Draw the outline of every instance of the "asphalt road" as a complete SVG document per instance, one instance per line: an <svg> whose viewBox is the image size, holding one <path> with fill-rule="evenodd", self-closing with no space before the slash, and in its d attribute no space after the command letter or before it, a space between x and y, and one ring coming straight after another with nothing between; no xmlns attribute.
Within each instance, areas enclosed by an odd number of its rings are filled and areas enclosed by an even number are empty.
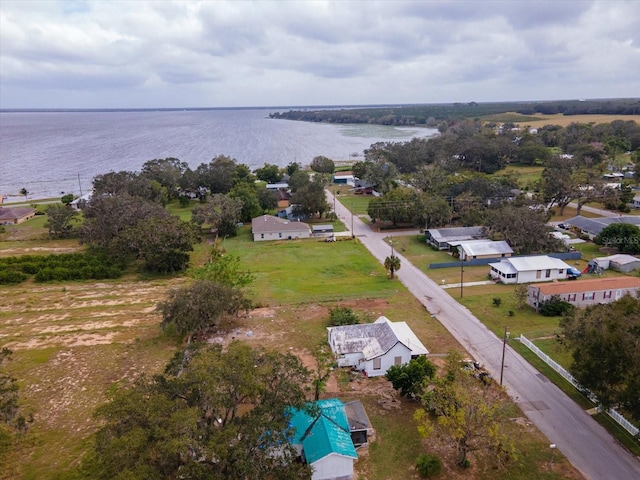
<svg viewBox="0 0 640 480"><path fill-rule="evenodd" d="M508 393L528 418L568 459L588 480L640 480L640 461L617 443L610 434L567 396L507 345L505 358L503 383ZM401 260L401 268L395 275L437 320L441 322L474 359L484 365L495 379L499 379L502 360L503 341L485 327L471 312L401 255L395 252ZM386 239L390 234L374 232L357 217L353 218L347 208L337 201L336 212L348 228L353 224L353 233L382 264L392 250ZM333 195L327 193L329 203L333 205ZM459 289L452 293L459 296Z"/></svg>

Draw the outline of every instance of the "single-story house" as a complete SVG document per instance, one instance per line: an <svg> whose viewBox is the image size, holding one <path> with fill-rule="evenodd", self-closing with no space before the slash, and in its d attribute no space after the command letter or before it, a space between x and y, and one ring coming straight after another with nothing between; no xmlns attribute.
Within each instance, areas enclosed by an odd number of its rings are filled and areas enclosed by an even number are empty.
<svg viewBox="0 0 640 480"><path fill-rule="evenodd" d="M592 240L606 227L615 223L623 223L632 224L640 227L640 217L631 215L614 217L605 217L589 218L579 215L566 220L563 223L571 226L573 230L576 230L580 233L588 236Z"/></svg>
<svg viewBox="0 0 640 480"><path fill-rule="evenodd" d="M328 327L328 342L337 359L338 367L353 367L369 376L384 376L391 365L404 365L417 356L428 354L428 351L410 328L405 322L392 322L382 315L373 323Z"/></svg>
<svg viewBox="0 0 640 480"><path fill-rule="evenodd" d="M344 404L337 398L315 401L318 413L312 416L307 412L302 410L296 410L292 412L291 424L294 430L293 444L302 460L312 467L312 480L351 480L354 474L353 467L354 462L357 458L356 450L351 438L348 420Z"/></svg>
<svg viewBox="0 0 640 480"><path fill-rule="evenodd" d="M627 254L614 254L605 258L609 260L609 266L613 269L621 272L628 273L640 269L640 259L634 256Z"/></svg>
<svg viewBox="0 0 640 480"><path fill-rule="evenodd" d="M471 226L469 227L457 227L434 229L429 229L425 231L425 238L426 242L436 247L440 250L450 250L452 242L456 242L485 239L484 228L483 226Z"/></svg>
<svg viewBox="0 0 640 480"><path fill-rule="evenodd" d="M266 215L252 219L252 233L255 241L289 239L311 238L311 231L309 225L303 222L291 221L273 216Z"/></svg>
<svg viewBox="0 0 640 480"><path fill-rule="evenodd" d="M24 222L32 218L36 215L36 209L28 207L0 207L0 224L19 224Z"/></svg>
<svg viewBox="0 0 640 480"><path fill-rule="evenodd" d="M550 281L568 278L568 271L571 267L562 260L544 255L537 255L535 256L512 257L504 259L497 263L489 263L490 269L490 275L493 279L506 284L526 283Z"/></svg>
<svg viewBox="0 0 640 480"><path fill-rule="evenodd" d="M460 258L464 261L475 259L492 258L503 258L510 257L514 252L507 242L503 240L499 241L494 241L487 239L480 240L475 240L455 242L449 242L452 247L456 245Z"/></svg>
<svg viewBox="0 0 640 480"><path fill-rule="evenodd" d="M356 181L355 177L351 171L347 171L343 172L335 172L332 176L332 182L336 184L346 184L351 186L355 186L355 181Z"/></svg>
<svg viewBox="0 0 640 480"><path fill-rule="evenodd" d="M88 203L91 199L92 195L92 192L89 192L78 197L69 203L69 206L75 210L80 210L84 208Z"/></svg>
<svg viewBox="0 0 640 480"><path fill-rule="evenodd" d="M528 289L527 303L537 310L541 304L555 296L559 296L561 300L565 301L577 307L584 307L595 304L610 303L619 299L626 294L637 296L640 289L640 277L614 277L580 280L569 282L554 282L542 284L529 284Z"/></svg>
<svg viewBox="0 0 640 480"><path fill-rule="evenodd" d="M631 207L636 209L640 208L640 195L635 195L632 200L631 203Z"/></svg>

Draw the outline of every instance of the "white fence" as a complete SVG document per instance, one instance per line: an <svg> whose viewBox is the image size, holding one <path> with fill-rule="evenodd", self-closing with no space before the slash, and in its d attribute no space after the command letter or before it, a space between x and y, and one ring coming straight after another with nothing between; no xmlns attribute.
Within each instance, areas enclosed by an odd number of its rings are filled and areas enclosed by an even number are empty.
<svg viewBox="0 0 640 480"><path fill-rule="evenodd" d="M573 376L560 365L543 352L529 340L521 334L519 340L522 344L526 346L534 353L576 388L579 390L587 393L590 400L595 404L599 403L596 397L586 389L581 386ZM606 413L632 435L635 436L640 436L640 430L621 415L613 409L609 409Z"/></svg>

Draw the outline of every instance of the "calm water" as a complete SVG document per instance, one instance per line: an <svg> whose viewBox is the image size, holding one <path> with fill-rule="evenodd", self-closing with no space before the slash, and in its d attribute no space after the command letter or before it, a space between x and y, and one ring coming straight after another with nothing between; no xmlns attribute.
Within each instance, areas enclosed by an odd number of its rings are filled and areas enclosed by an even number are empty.
<svg viewBox="0 0 640 480"><path fill-rule="evenodd" d="M377 141L403 141L435 134L434 130L415 128L399 128L370 125L334 125L267 119L273 109L230 109L198 111L25 112L0 112L0 195L18 195L21 188L27 188L30 198L57 196L62 192L78 194L81 187L84 192L90 188L92 178L98 174L122 170L139 171L144 162L152 159L174 157L186 162L193 168L221 154L231 157L253 169L268 163L284 166L295 161L307 166L315 156L323 155L336 160L354 158L354 154L362 156L364 150Z"/></svg>

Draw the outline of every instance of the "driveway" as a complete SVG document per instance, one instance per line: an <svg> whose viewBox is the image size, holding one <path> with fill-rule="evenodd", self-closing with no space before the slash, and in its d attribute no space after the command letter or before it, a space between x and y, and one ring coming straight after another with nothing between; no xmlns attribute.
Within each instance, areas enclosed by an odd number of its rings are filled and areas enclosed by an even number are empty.
<svg viewBox="0 0 640 480"><path fill-rule="evenodd" d="M504 388L528 418L568 459L588 480L621 480L640 479L640 461L619 445L610 434L559 389L535 369L511 348L507 345L504 366ZM483 325L472 313L400 254L396 252L403 266L395 275L435 318L441 322L465 349L491 373L494 378L500 378L503 341ZM356 216L352 217L347 208L337 201L336 212L348 228L353 223L353 233L382 264L390 252L390 245L384 240L390 234L374 232ZM333 205L334 197L327 191L328 202Z"/></svg>

